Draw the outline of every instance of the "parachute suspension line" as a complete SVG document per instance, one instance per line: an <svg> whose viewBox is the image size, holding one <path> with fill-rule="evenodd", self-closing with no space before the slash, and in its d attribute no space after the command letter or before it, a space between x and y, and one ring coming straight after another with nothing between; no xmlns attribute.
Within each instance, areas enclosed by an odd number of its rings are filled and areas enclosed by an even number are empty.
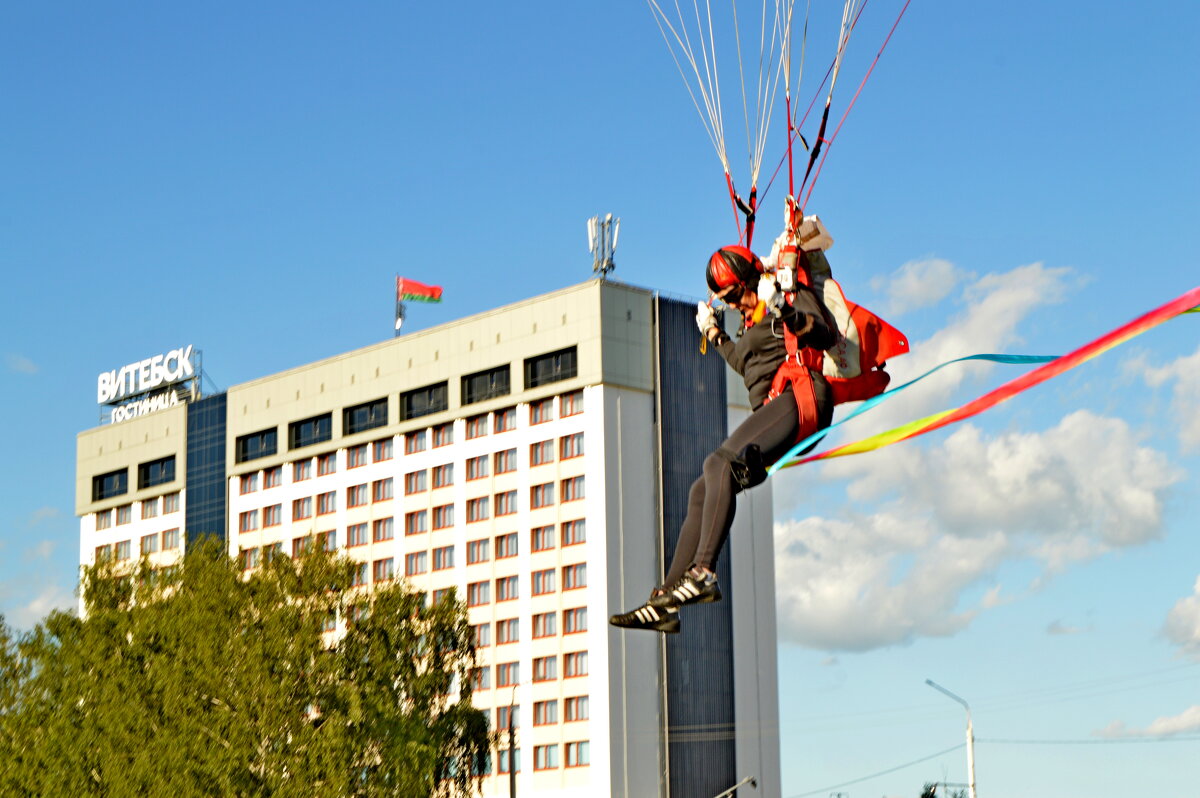
<svg viewBox="0 0 1200 798"><path fill-rule="evenodd" d="M786 126L786 154L788 165L788 194L790 198L794 193L794 179L792 146L795 132L791 107L791 26L794 3L789 3L783 32L785 44L784 49L785 64L784 68L785 88L785 110L787 115ZM811 0L806 0L806 9L805 22L802 35L800 62L797 75L796 83L797 89L801 84L803 75L808 25L811 8Z"/></svg>
<svg viewBox="0 0 1200 798"><path fill-rule="evenodd" d="M707 133L727 175L729 167L726 151L718 82L715 77L715 51L712 57L714 64L709 64L709 48L704 41L704 29L700 23L699 10L695 3L697 23L700 27L700 39L704 69L703 76L697 62L694 49L677 0L675 4L679 24L678 31L656 0L646 0L650 9ZM691 68L697 84L694 88L680 61L681 55ZM704 110L696 96L697 91L703 101Z"/></svg>
<svg viewBox="0 0 1200 798"><path fill-rule="evenodd" d="M850 102L843 114L828 142L831 147L847 117L857 100L905 13L911 1L907 0L893 24ZM801 209L806 204L814 188L828 153L827 149L819 164L810 186L802 204ZM801 188L803 192L803 183Z"/></svg>
<svg viewBox="0 0 1200 798"><path fill-rule="evenodd" d="M810 153L804 176L801 183L800 192L803 193L806 184L822 148L823 143L827 143L825 137L833 93L836 85L845 51L853 28L852 19L855 23L857 19L855 12L856 0L845 0L842 20L839 32L838 45L831 70L831 75L827 97L817 135ZM801 213L803 208L803 202L800 206Z"/></svg>

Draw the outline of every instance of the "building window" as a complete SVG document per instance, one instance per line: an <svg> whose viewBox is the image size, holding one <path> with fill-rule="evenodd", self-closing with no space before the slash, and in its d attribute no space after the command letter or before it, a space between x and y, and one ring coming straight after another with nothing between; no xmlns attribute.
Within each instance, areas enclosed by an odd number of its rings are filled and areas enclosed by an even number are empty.
<svg viewBox="0 0 1200 798"><path fill-rule="evenodd" d="M93 477L93 484L92 497L93 501L99 501L128 493L128 468Z"/></svg>
<svg viewBox="0 0 1200 798"><path fill-rule="evenodd" d="M510 365L505 365L461 377L461 404L468 405L499 396L509 395L510 391Z"/></svg>
<svg viewBox="0 0 1200 798"><path fill-rule="evenodd" d="M530 424L534 425L548 422L553 419L553 398L535 401L530 403Z"/></svg>
<svg viewBox="0 0 1200 798"><path fill-rule="evenodd" d="M534 725L548 725L557 723L558 719L558 701L556 700L534 702Z"/></svg>
<svg viewBox="0 0 1200 798"><path fill-rule="evenodd" d="M485 455L467 459L466 464L468 481L477 479L487 477L489 473L488 466L488 457Z"/></svg>
<svg viewBox="0 0 1200 798"><path fill-rule="evenodd" d="M446 546L433 549L433 570L436 571L448 569L454 567L454 546Z"/></svg>
<svg viewBox="0 0 1200 798"><path fill-rule="evenodd" d="M404 421L444 411L448 408L448 399L447 382L442 382L405 392L400 395L400 420Z"/></svg>
<svg viewBox="0 0 1200 798"><path fill-rule="evenodd" d="M570 722L588 720L590 716L589 707L589 697L585 695L566 698L564 702L565 716L565 721Z"/></svg>
<svg viewBox="0 0 1200 798"><path fill-rule="evenodd" d="M179 511L180 503L180 496L179 491L163 495L163 514L165 515L174 513Z"/></svg>
<svg viewBox="0 0 1200 798"><path fill-rule="evenodd" d="M562 501L565 502L580 500L585 497L584 480L583 475L562 480L561 485L561 491Z"/></svg>
<svg viewBox="0 0 1200 798"><path fill-rule="evenodd" d="M572 346L568 348L524 360L525 389L529 389L559 381L574 378L577 374L577 362L576 347Z"/></svg>
<svg viewBox="0 0 1200 798"><path fill-rule="evenodd" d="M471 668L471 679L472 689L476 691L486 689L490 689L490 666Z"/></svg>
<svg viewBox="0 0 1200 798"><path fill-rule="evenodd" d="M368 567L368 563L356 563L352 572L351 583L351 587L361 587L367 585ZM350 613L352 620L357 620L357 613L353 612Z"/></svg>
<svg viewBox="0 0 1200 798"><path fill-rule="evenodd" d="M317 457L317 473L318 477L332 474L336 472L336 453L328 453Z"/></svg>
<svg viewBox="0 0 1200 798"><path fill-rule="evenodd" d="M426 573L428 569L428 553L423 551L407 554L405 557L405 572L406 576L412 576Z"/></svg>
<svg viewBox="0 0 1200 798"><path fill-rule="evenodd" d="M405 454L414 454L426 450L426 430L419 430L405 434Z"/></svg>
<svg viewBox="0 0 1200 798"><path fill-rule="evenodd" d="M310 479L313 473L311 458L304 460L293 462L293 484Z"/></svg>
<svg viewBox="0 0 1200 798"><path fill-rule="evenodd" d="M392 581L394 574L394 562L393 558L384 558L373 562L373 582L377 583L381 582Z"/></svg>
<svg viewBox="0 0 1200 798"><path fill-rule="evenodd" d="M499 475L505 473L515 472L517 470L516 455L516 449L514 448L494 453L494 474Z"/></svg>
<svg viewBox="0 0 1200 798"><path fill-rule="evenodd" d="M106 529L111 527L113 522L113 511L110 509L95 513L95 529L98 531Z"/></svg>
<svg viewBox="0 0 1200 798"><path fill-rule="evenodd" d="M555 591L555 569L545 569L532 572L532 589L533 595L544 595Z"/></svg>
<svg viewBox="0 0 1200 798"><path fill-rule="evenodd" d="M570 742L565 744L566 754L566 767L572 767L587 766L590 762L589 742L585 741L579 742Z"/></svg>
<svg viewBox="0 0 1200 798"><path fill-rule="evenodd" d="M497 560L518 556L518 538L517 533L513 532L495 537L495 556Z"/></svg>
<svg viewBox="0 0 1200 798"><path fill-rule="evenodd" d="M473 498L466 501L467 521L469 523L485 520L489 518L489 501L488 497Z"/></svg>
<svg viewBox="0 0 1200 798"><path fill-rule="evenodd" d="M468 565L489 561L489 541L486 539L481 539L467 542L467 561Z"/></svg>
<svg viewBox="0 0 1200 798"><path fill-rule="evenodd" d="M518 598L518 577L514 575L496 579L497 602L510 600L514 600Z"/></svg>
<svg viewBox="0 0 1200 798"><path fill-rule="evenodd" d="M296 559L308 553L312 550L312 546L313 540L312 536L305 536L293 539L292 544L292 558Z"/></svg>
<svg viewBox="0 0 1200 798"><path fill-rule="evenodd" d="M511 768L509 760L510 758L508 749L498 749L498 774L506 775L512 772L518 773L521 772L520 761L520 750L519 748L512 752L512 757ZM498 674L498 686L507 686L499 683L500 677Z"/></svg>
<svg viewBox="0 0 1200 798"><path fill-rule="evenodd" d="M490 624L484 623L485 624L472 625L471 628L473 641L476 648L482 648L490 646L491 636L491 628Z"/></svg>
<svg viewBox="0 0 1200 798"><path fill-rule="evenodd" d="M235 461L240 463L277 454L278 440L278 428L271 428L237 437L235 443Z"/></svg>
<svg viewBox="0 0 1200 798"><path fill-rule="evenodd" d="M328 552L334 552L337 547L337 535L336 530L331 530L327 531L316 533L316 544L319 549Z"/></svg>
<svg viewBox="0 0 1200 798"><path fill-rule="evenodd" d="M520 706L501 706L496 709L497 724L495 728L499 729L518 728L520 725Z"/></svg>
<svg viewBox="0 0 1200 798"><path fill-rule="evenodd" d="M363 506L367 503L367 484L363 484L354 486L347 488L347 498L346 505L348 509Z"/></svg>
<svg viewBox="0 0 1200 798"><path fill-rule="evenodd" d="M385 397L376 400L344 409L343 422L343 435L350 435L387 425L388 401Z"/></svg>
<svg viewBox="0 0 1200 798"><path fill-rule="evenodd" d="M316 497L317 501L317 514L320 515L333 513L336 509L336 492L332 491L320 494Z"/></svg>
<svg viewBox="0 0 1200 798"><path fill-rule="evenodd" d="M405 474L405 495L410 495L427 490L427 471L423 469Z"/></svg>
<svg viewBox="0 0 1200 798"><path fill-rule="evenodd" d="M372 501L375 502L387 501L393 499L393 478L389 477L384 479L374 481L372 484Z"/></svg>
<svg viewBox="0 0 1200 798"><path fill-rule="evenodd" d="M434 589L431 595L431 604L435 606L443 602L452 598L455 589L452 587Z"/></svg>
<svg viewBox="0 0 1200 798"><path fill-rule="evenodd" d="M497 664L497 683L498 687L508 687L519 684L520 680L519 675L519 663L515 662Z"/></svg>
<svg viewBox="0 0 1200 798"><path fill-rule="evenodd" d="M306 497L293 501L292 512L292 520L295 521L306 519L312 517L312 497Z"/></svg>
<svg viewBox="0 0 1200 798"><path fill-rule="evenodd" d="M569 678L573 677L586 676L588 673L588 653L585 651L564 654L564 676Z"/></svg>
<svg viewBox="0 0 1200 798"><path fill-rule="evenodd" d="M257 546L253 548L241 549L239 553L239 559L242 570L250 570L259 566L260 562L260 550Z"/></svg>
<svg viewBox="0 0 1200 798"><path fill-rule="evenodd" d="M131 511L132 505L126 504L116 508L116 523L118 526L128 524L132 521L132 513Z"/></svg>
<svg viewBox="0 0 1200 798"><path fill-rule="evenodd" d="M486 581L471 583L467 585L467 602L468 606L481 606L490 602L490 583Z"/></svg>
<svg viewBox="0 0 1200 798"><path fill-rule="evenodd" d="M144 556L159 552L159 535L156 533L154 534L142 536L140 543L140 554Z"/></svg>
<svg viewBox="0 0 1200 798"><path fill-rule="evenodd" d="M453 423L448 422L433 428L433 444L434 448L445 446L453 443Z"/></svg>
<svg viewBox="0 0 1200 798"><path fill-rule="evenodd" d="M584 543L586 540L586 527L584 518L575 520L564 522L561 527L562 546L566 546Z"/></svg>
<svg viewBox="0 0 1200 798"><path fill-rule="evenodd" d="M394 518L388 518L378 519L372 522L372 534L373 542L380 542L394 539Z"/></svg>
<svg viewBox="0 0 1200 798"><path fill-rule="evenodd" d="M437 466L432 469L433 487L436 489L451 486L453 483L453 464L444 464L446 465Z"/></svg>
<svg viewBox="0 0 1200 798"><path fill-rule="evenodd" d="M325 413L320 415L289 423L289 449L294 450L330 440L332 436L332 413Z"/></svg>
<svg viewBox="0 0 1200 798"><path fill-rule="evenodd" d="M516 423L516 409L511 407L502 410L498 410L493 414L494 428L494 432L501 433L515 429Z"/></svg>
<svg viewBox="0 0 1200 798"><path fill-rule="evenodd" d="M532 634L534 639L554 636L556 633L556 613L550 612L548 613L533 614L532 618L533 630Z"/></svg>
<svg viewBox="0 0 1200 798"><path fill-rule="evenodd" d="M496 623L497 637L497 644L503 644L514 643L519 641L519 624L518 619L513 618L499 621Z"/></svg>
<svg viewBox="0 0 1200 798"><path fill-rule="evenodd" d="M373 461L377 463L393 459L393 438L387 438L372 442L372 449Z"/></svg>
<svg viewBox="0 0 1200 798"><path fill-rule="evenodd" d="M454 509L453 505L444 505L433 508L433 529L438 530L448 528L454 526Z"/></svg>
<svg viewBox="0 0 1200 798"><path fill-rule="evenodd" d="M535 552L554 549L554 542L555 538L553 526L541 526L533 529L531 535L531 550Z"/></svg>
<svg viewBox="0 0 1200 798"><path fill-rule="evenodd" d="M141 517L143 520L157 517L158 513L159 500L157 498L141 501Z"/></svg>
<svg viewBox="0 0 1200 798"><path fill-rule="evenodd" d="M282 484L282 466L276 466L269 468L263 470L263 488L268 489L278 487Z"/></svg>
<svg viewBox="0 0 1200 798"><path fill-rule="evenodd" d="M556 769L559 767L558 754L558 744L548 744L546 745L539 745L534 747L534 766L536 771Z"/></svg>
<svg viewBox="0 0 1200 798"><path fill-rule="evenodd" d="M583 437L583 432L571 435L560 438L560 457L564 460L581 456L584 454Z"/></svg>
<svg viewBox="0 0 1200 798"><path fill-rule="evenodd" d="M263 528L277 526L282 523L282 504L275 504L270 506L263 508Z"/></svg>
<svg viewBox="0 0 1200 798"><path fill-rule="evenodd" d="M114 549L114 557L118 562L130 560L131 556L131 540L125 540L115 544Z"/></svg>
<svg viewBox="0 0 1200 798"><path fill-rule="evenodd" d="M554 462L554 448L553 441L548 440L536 443L530 445L530 466L538 466Z"/></svg>
<svg viewBox="0 0 1200 798"><path fill-rule="evenodd" d="M560 418L566 417L582 413L584 409L583 390L577 390L572 392L564 394L560 397Z"/></svg>
<svg viewBox="0 0 1200 798"><path fill-rule="evenodd" d="M258 471L250 474L242 475L239 480L239 494L243 495L254 492L258 490Z"/></svg>
<svg viewBox="0 0 1200 798"><path fill-rule="evenodd" d="M149 462L140 464L138 468L138 488L143 489L175 481L175 456L172 455Z"/></svg>
<svg viewBox="0 0 1200 798"><path fill-rule="evenodd" d="M517 490L512 490L505 492L495 494L495 515L498 517L517 513Z"/></svg>
<svg viewBox="0 0 1200 798"><path fill-rule="evenodd" d="M367 465L367 443L347 448L347 468L353 468Z"/></svg>
<svg viewBox="0 0 1200 798"><path fill-rule="evenodd" d="M419 510L421 511L410 512L405 515L405 532L406 536L425 533L427 530L427 510Z"/></svg>
<svg viewBox="0 0 1200 798"><path fill-rule="evenodd" d="M239 532L243 533L255 531L259 528L259 513L258 509L239 513Z"/></svg>
<svg viewBox="0 0 1200 798"><path fill-rule="evenodd" d="M353 547L367 544L367 523L360 523L347 526L347 547Z"/></svg>
<svg viewBox="0 0 1200 798"><path fill-rule="evenodd" d="M553 505L554 503L554 483L543 483L545 484L536 485L531 488L531 509L537 509Z"/></svg>
<svg viewBox="0 0 1200 798"><path fill-rule="evenodd" d="M586 587L587 582L586 575L586 564L581 563L577 564L564 566L562 571L563 591L582 588Z"/></svg>
<svg viewBox="0 0 1200 798"><path fill-rule="evenodd" d="M537 657L533 659L533 681L537 682L557 679L557 656L548 656L546 657Z"/></svg>
<svg viewBox="0 0 1200 798"><path fill-rule="evenodd" d="M582 633L587 631L587 609L583 607L569 609L563 610L564 630L564 634Z"/></svg>
<svg viewBox="0 0 1200 798"><path fill-rule="evenodd" d="M112 547L111 543L95 547L95 562L100 563L110 561L112 557Z"/></svg>
<svg viewBox="0 0 1200 798"><path fill-rule="evenodd" d="M179 528L173 528L164 531L162 534L162 551L173 551L179 548Z"/></svg>

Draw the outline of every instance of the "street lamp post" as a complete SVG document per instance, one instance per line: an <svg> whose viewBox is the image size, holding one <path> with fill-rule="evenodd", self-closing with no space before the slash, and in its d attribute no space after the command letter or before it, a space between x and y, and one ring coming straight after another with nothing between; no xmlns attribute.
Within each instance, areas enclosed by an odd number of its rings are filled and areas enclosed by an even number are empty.
<svg viewBox="0 0 1200 798"><path fill-rule="evenodd" d="M963 706L966 712L967 725L966 730L966 740L968 764L968 786L970 798L977 798L974 762L974 743L973 728L969 706L965 700L929 679L925 683Z"/></svg>

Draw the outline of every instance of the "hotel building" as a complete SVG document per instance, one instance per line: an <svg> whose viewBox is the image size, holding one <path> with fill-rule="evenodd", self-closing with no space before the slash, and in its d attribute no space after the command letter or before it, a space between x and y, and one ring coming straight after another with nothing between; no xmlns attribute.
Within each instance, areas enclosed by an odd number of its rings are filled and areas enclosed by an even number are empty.
<svg viewBox="0 0 1200 798"><path fill-rule="evenodd" d="M751 777L737 795L780 795L771 498L767 484L739 498L738 517L719 571L726 601L684 609L681 635L614 630L606 618L641 603L663 575L701 461L748 411L744 388L716 354L700 354L692 304L619 283L595 280L252 381L201 399L194 390L175 405L161 401L78 435L76 499L83 565L103 556L169 565L200 535L219 535L248 571L270 553L298 554L309 546L326 546L358 562L357 580L366 586L402 579L434 600L453 587L466 603L478 650L474 701L503 733L482 786L484 796L509 796L510 767L520 796L713 796ZM512 762L506 746L510 711L517 738Z"/></svg>

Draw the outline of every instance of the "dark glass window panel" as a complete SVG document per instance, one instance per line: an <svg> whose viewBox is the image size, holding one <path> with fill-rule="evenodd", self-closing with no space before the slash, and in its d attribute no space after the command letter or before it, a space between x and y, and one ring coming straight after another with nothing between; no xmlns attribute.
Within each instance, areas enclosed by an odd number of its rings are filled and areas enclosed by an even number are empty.
<svg viewBox="0 0 1200 798"><path fill-rule="evenodd" d="M508 395L511 391L510 366L506 365L462 377L462 404L467 405L500 396Z"/></svg>
<svg viewBox="0 0 1200 798"><path fill-rule="evenodd" d="M289 449L296 449L330 440L332 436L332 418L330 413L320 415L289 424Z"/></svg>
<svg viewBox="0 0 1200 798"><path fill-rule="evenodd" d="M122 469L93 477L93 501L99 501L116 496L122 495L128 492L128 469Z"/></svg>
<svg viewBox="0 0 1200 798"><path fill-rule="evenodd" d="M241 436L236 439L235 446L235 458L238 463L273 455L277 453L278 445L278 432L276 428L266 430Z"/></svg>
<svg viewBox="0 0 1200 798"><path fill-rule="evenodd" d="M443 411L448 409L448 392L446 381L436 384L401 393L401 420L407 420Z"/></svg>
<svg viewBox="0 0 1200 798"><path fill-rule="evenodd" d="M175 480L175 456L173 455L154 461L140 464L138 470L138 488L142 489L171 482Z"/></svg>
<svg viewBox="0 0 1200 798"><path fill-rule="evenodd" d="M531 358L525 360L525 388L529 389L543 385L576 377L578 372L576 347L569 348Z"/></svg>
<svg viewBox="0 0 1200 798"><path fill-rule="evenodd" d="M388 401L386 397L345 409L344 413L343 434L349 435L387 425Z"/></svg>

